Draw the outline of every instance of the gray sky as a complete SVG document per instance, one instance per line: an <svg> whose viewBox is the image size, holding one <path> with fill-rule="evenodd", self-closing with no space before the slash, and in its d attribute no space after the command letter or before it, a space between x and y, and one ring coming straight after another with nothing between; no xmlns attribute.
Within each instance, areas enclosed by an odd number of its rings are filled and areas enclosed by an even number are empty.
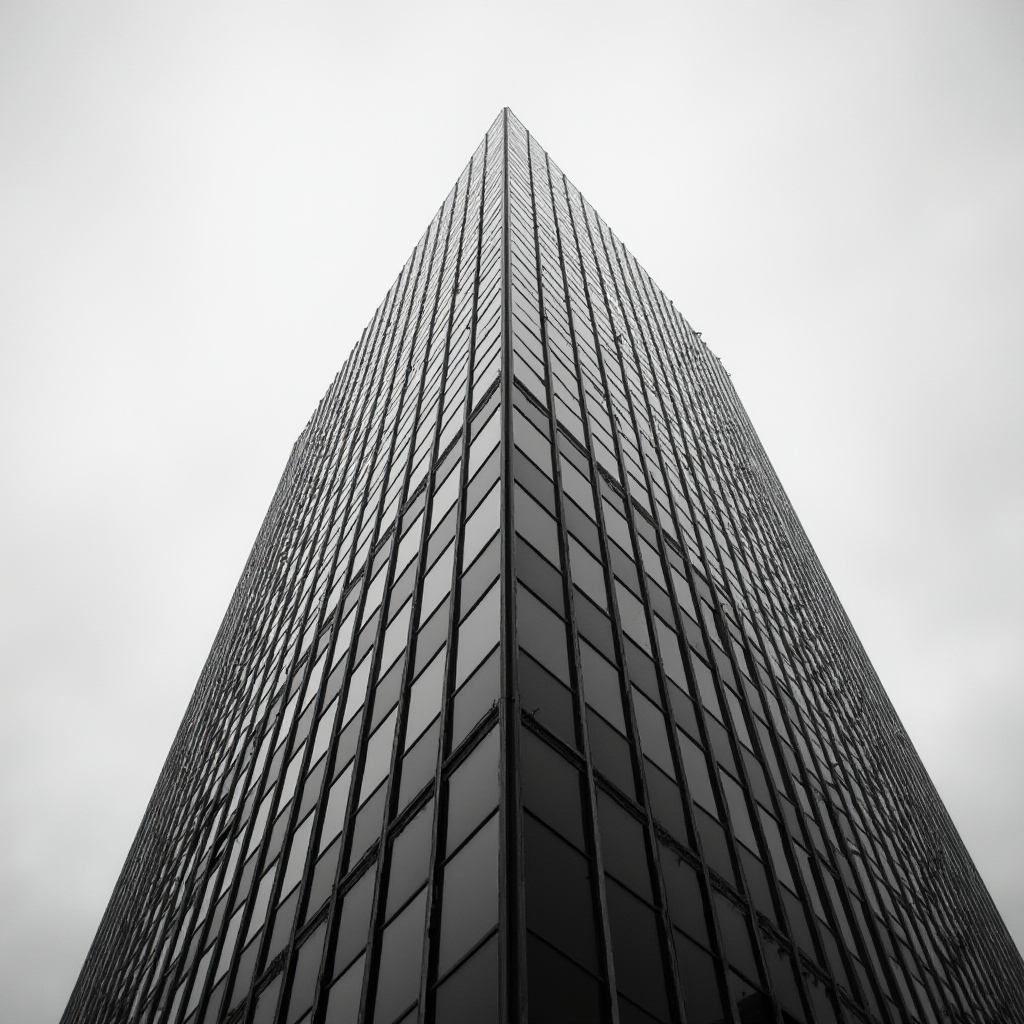
<svg viewBox="0 0 1024 1024"><path fill-rule="evenodd" d="M510 104L726 364L816 548L1019 947L1024 945L1024 743L1024 484L1021 326L1024 321L1024 6L1016 2L520 3L132 2L0 2L0 813L0 1019L32 1024L58 1019L294 439L498 109Z"/></svg>

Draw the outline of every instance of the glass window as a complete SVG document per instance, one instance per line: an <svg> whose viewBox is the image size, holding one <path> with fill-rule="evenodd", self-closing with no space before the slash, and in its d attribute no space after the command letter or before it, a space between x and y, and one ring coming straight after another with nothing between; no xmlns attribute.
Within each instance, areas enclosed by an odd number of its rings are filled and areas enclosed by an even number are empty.
<svg viewBox="0 0 1024 1024"><path fill-rule="evenodd" d="M681 933L676 930L675 937L676 955L688 1024L717 1024L724 1019L721 997L713 957Z"/></svg>
<svg viewBox="0 0 1024 1024"><path fill-rule="evenodd" d="M517 594L517 625L519 644L559 679L565 682L570 682L565 623L527 590L519 587Z"/></svg>
<svg viewBox="0 0 1024 1024"><path fill-rule="evenodd" d="M646 900L652 900L650 878L642 824L638 821L605 792L598 789L597 800L600 837L605 870Z"/></svg>
<svg viewBox="0 0 1024 1024"><path fill-rule="evenodd" d="M425 890L384 929L381 941L381 955L377 981L374 1020L377 1024L390 1024L417 999L420 981L426 902Z"/></svg>
<svg viewBox="0 0 1024 1024"><path fill-rule="evenodd" d="M587 1024L604 1021L607 1015L603 1008L603 987L597 979L537 936L527 933L527 976L530 1019L551 1024Z"/></svg>
<svg viewBox="0 0 1024 1024"><path fill-rule="evenodd" d="M584 856L527 812L524 817L525 873L527 926L592 971L598 969L597 946L591 882L591 864Z"/></svg>
<svg viewBox="0 0 1024 1024"><path fill-rule="evenodd" d="M402 760L399 796L399 811L434 778L438 753L439 721L436 717L434 722L405 754Z"/></svg>
<svg viewBox="0 0 1024 1024"><path fill-rule="evenodd" d="M438 987L436 995L436 1024L498 1024L498 939L496 935L486 943Z"/></svg>
<svg viewBox="0 0 1024 1024"><path fill-rule="evenodd" d="M445 653L441 652L427 667L411 687L407 717L405 747L409 748L438 714L441 707L444 678Z"/></svg>
<svg viewBox="0 0 1024 1024"><path fill-rule="evenodd" d="M462 578L461 604L462 608L471 608L483 593L498 576L500 571L500 549L499 538L497 533Z"/></svg>
<svg viewBox="0 0 1024 1024"><path fill-rule="evenodd" d="M361 803L389 774L394 734L397 718L397 711L393 711L368 741L359 798Z"/></svg>
<svg viewBox="0 0 1024 1024"><path fill-rule="evenodd" d="M368 938L371 911L374 892L375 870L372 865L347 892L344 897L334 962L334 974L347 967L352 961L356 954L361 952L365 946Z"/></svg>
<svg viewBox="0 0 1024 1024"><path fill-rule="evenodd" d="M684 771L692 799L717 816L717 803L715 799L704 751L682 732L677 730Z"/></svg>
<svg viewBox="0 0 1024 1024"><path fill-rule="evenodd" d="M351 966L342 977L337 980L329 992L325 1024L351 1024L358 1015L365 961L365 956L361 955L356 963Z"/></svg>
<svg viewBox="0 0 1024 1024"><path fill-rule="evenodd" d="M675 771L670 748L665 718L661 710L643 695L638 688L632 687L633 704L639 735L639 740L642 753L660 767L668 776L674 776Z"/></svg>
<svg viewBox="0 0 1024 1024"><path fill-rule="evenodd" d="M447 836L446 848L454 851L478 823L497 805L499 796L498 763L498 732L493 728L453 773L448 781L449 793Z"/></svg>
<svg viewBox="0 0 1024 1024"><path fill-rule="evenodd" d="M280 974L261 992L256 1001L256 1006L252 1020L253 1024L271 1024L274 1018L281 985L282 977Z"/></svg>
<svg viewBox="0 0 1024 1024"><path fill-rule="evenodd" d="M438 971L441 975L451 967L498 922L498 815L494 814L489 820L448 862L444 869L438 960Z"/></svg>
<svg viewBox="0 0 1024 1024"><path fill-rule="evenodd" d="M562 616L565 613L562 576L556 569L522 538L517 538L515 554L516 560L516 576Z"/></svg>
<svg viewBox="0 0 1024 1024"><path fill-rule="evenodd" d="M521 735L521 765L520 769L523 805L580 850L585 852L584 828L579 773L573 766L548 745L525 729Z"/></svg>
<svg viewBox="0 0 1024 1024"><path fill-rule="evenodd" d="M520 651L518 666L518 680L521 706L524 714L547 729L572 748L578 747L571 690L548 672L524 651Z"/></svg>
<svg viewBox="0 0 1024 1024"><path fill-rule="evenodd" d="M745 914L720 892L713 893L726 958L730 964L751 980L757 982L759 977L750 936L749 927Z"/></svg>
<svg viewBox="0 0 1024 1024"><path fill-rule="evenodd" d="M513 408L513 433L516 445L539 467L547 474L551 475L551 448L549 440L522 414L518 408Z"/></svg>
<svg viewBox="0 0 1024 1024"><path fill-rule="evenodd" d="M608 611L607 593L603 567L599 561L591 555L589 551L573 537L569 537L569 561L573 584L604 610Z"/></svg>
<svg viewBox="0 0 1024 1024"><path fill-rule="evenodd" d="M423 883L426 879L432 833L434 804L432 799L406 826L393 842L392 849L385 917L389 918Z"/></svg>
<svg viewBox="0 0 1024 1024"><path fill-rule="evenodd" d="M463 561L463 566L469 566L498 529L500 524L500 486L495 486L473 514L468 519L465 530Z"/></svg>
<svg viewBox="0 0 1024 1024"><path fill-rule="evenodd" d="M500 660L497 648L472 675L456 694L452 721L451 750L456 749L472 728L494 706L499 694L500 672Z"/></svg>
<svg viewBox="0 0 1024 1024"><path fill-rule="evenodd" d="M456 687L460 685L481 660L498 641L500 621L500 586L494 585L463 621L459 630L459 640Z"/></svg>
<svg viewBox="0 0 1024 1024"><path fill-rule="evenodd" d="M470 479L500 441L501 431L501 417L495 412L483 427L478 430L470 446L469 465L469 473Z"/></svg>
<svg viewBox="0 0 1024 1024"><path fill-rule="evenodd" d="M319 926L303 943L298 952L286 1020L288 1024L295 1024L303 1014L312 1007L326 932L326 923Z"/></svg>
<svg viewBox="0 0 1024 1024"><path fill-rule="evenodd" d="M515 487L514 510L516 532L530 543L558 568L562 565L559 552L558 531L554 518L550 515L524 490L517 483Z"/></svg>
<svg viewBox="0 0 1024 1024"><path fill-rule="evenodd" d="M424 580L420 613L420 623L424 622L431 613L448 593L451 587L454 559L454 544L450 544L427 574Z"/></svg>
<svg viewBox="0 0 1024 1024"><path fill-rule="evenodd" d="M581 638L580 643L580 652L585 700L606 719L621 731L625 731L618 669Z"/></svg>
<svg viewBox="0 0 1024 1024"><path fill-rule="evenodd" d="M615 967L616 984L621 992L663 1021L668 1020L668 1003L663 963L654 911L629 891L609 878L606 885L609 924Z"/></svg>
<svg viewBox="0 0 1024 1024"><path fill-rule="evenodd" d="M288 893L301 877L309 845L309 841L315 816L311 814L294 830L281 889L282 894Z"/></svg>

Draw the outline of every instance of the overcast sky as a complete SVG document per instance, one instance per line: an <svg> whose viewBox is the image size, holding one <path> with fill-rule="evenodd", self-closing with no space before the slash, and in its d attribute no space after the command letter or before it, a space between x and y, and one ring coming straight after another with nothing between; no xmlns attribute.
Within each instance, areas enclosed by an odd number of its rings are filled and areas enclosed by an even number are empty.
<svg viewBox="0 0 1024 1024"><path fill-rule="evenodd" d="M511 106L725 363L818 553L1017 943L1024 947L1024 640L1024 357L1024 5L1012 2L524 3L170 2L0 2L0 1019L28 1024L56 1021L62 1011L293 441L499 108Z"/></svg>

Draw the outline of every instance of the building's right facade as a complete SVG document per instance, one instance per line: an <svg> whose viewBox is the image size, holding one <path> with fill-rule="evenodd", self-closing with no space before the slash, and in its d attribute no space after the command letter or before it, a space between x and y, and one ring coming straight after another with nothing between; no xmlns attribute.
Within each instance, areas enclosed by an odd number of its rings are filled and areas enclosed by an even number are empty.
<svg viewBox="0 0 1024 1024"><path fill-rule="evenodd" d="M518 662L524 768L535 758L552 766L522 776L528 978L534 970L577 979L571 1001L613 975L620 1021L668 1020L679 1003L688 1022L846 1019L1018 1021L1024 1019L1022 961L801 528L723 366L521 124L508 118L508 222L513 380L511 384ZM550 921L586 917L569 911L570 884L551 877L534 909L531 845L560 827L549 806L574 797L582 780L585 839L575 857L588 856L598 882L593 914L601 935L587 978L579 953L570 967ZM549 655L533 638L554 634L555 613L569 624L569 677L582 680L578 706L549 677L566 678L562 651ZM671 969L661 975L659 945L672 948ZM563 824L558 840L573 843Z"/></svg>
<svg viewBox="0 0 1024 1024"><path fill-rule="evenodd" d="M1024 1021L1024 965L798 522L722 365L526 130L506 109L492 126L296 445L63 1019L70 1024L1002 1024Z"/></svg>

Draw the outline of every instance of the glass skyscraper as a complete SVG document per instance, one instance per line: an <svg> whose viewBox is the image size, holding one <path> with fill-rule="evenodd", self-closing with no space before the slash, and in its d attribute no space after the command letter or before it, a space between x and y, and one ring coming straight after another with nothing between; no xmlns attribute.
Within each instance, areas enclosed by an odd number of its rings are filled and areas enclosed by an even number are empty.
<svg viewBox="0 0 1024 1024"><path fill-rule="evenodd" d="M746 1024L1007 1022L1024 1020L1024 966L799 524L722 365L525 128L506 109L490 128L295 445L62 1020L82 1024L413 1024Z"/></svg>

